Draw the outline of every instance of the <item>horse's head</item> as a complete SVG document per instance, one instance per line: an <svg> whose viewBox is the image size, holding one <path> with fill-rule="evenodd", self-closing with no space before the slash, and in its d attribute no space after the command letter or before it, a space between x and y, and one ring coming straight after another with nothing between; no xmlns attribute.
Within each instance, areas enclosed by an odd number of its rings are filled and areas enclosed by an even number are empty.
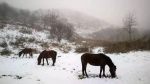
<svg viewBox="0 0 150 84"><path fill-rule="evenodd" d="M22 52L19 52L19 58L21 56Z"/></svg>
<svg viewBox="0 0 150 84"><path fill-rule="evenodd" d="M110 67L110 71L112 78L116 77L116 66L114 65L111 69Z"/></svg>
<svg viewBox="0 0 150 84"><path fill-rule="evenodd" d="M42 64L41 63L41 59L38 58L37 61L38 61L38 65Z"/></svg>

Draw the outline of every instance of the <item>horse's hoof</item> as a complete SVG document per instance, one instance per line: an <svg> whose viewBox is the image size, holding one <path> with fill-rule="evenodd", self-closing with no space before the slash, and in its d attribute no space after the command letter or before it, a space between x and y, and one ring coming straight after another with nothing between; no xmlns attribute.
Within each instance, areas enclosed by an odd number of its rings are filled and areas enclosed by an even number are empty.
<svg viewBox="0 0 150 84"><path fill-rule="evenodd" d="M44 64L41 65L44 66Z"/></svg>

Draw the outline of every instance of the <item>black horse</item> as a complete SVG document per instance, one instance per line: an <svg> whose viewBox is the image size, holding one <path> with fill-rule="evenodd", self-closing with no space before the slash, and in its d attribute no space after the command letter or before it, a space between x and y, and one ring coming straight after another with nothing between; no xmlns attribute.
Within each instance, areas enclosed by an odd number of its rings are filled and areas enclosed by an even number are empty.
<svg viewBox="0 0 150 84"><path fill-rule="evenodd" d="M105 74L105 65L108 65L110 69L109 71L110 71L112 78L116 77L116 67L112 61L109 57L101 53L99 54L94 54L86 53L81 56L82 70L82 74L84 77L84 71L87 77L88 77L86 70L87 63L89 63L91 65L96 66L100 66L100 72L99 76L101 79L101 73L103 69L103 76L106 77Z"/></svg>
<svg viewBox="0 0 150 84"><path fill-rule="evenodd" d="M31 57L33 57L32 53L32 49L30 48L27 48L23 49L23 50L19 52L19 56L20 58L23 53L23 58L26 53L26 58L28 53L30 56Z"/></svg>
<svg viewBox="0 0 150 84"><path fill-rule="evenodd" d="M46 59L47 63L47 65L49 65L48 60L48 58L52 58L53 62L52 66L56 66L54 65L56 61L57 52L53 50L50 50L48 51L45 50L41 52L37 60L38 60L38 65L42 64L41 63L41 59L43 58L43 64L41 65L44 65L44 57Z"/></svg>

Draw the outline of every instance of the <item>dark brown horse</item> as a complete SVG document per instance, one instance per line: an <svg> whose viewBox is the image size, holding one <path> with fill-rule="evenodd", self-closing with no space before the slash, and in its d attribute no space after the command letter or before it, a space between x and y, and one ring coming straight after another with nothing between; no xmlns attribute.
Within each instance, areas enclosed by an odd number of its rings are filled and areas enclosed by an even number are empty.
<svg viewBox="0 0 150 84"><path fill-rule="evenodd" d="M23 53L23 58L26 53L26 58L28 53L30 56L31 57L33 57L32 53L32 49L30 48L27 48L23 49L23 50L19 52L19 56L20 58Z"/></svg>
<svg viewBox="0 0 150 84"><path fill-rule="evenodd" d="M112 77L116 77L116 67L112 61L109 57L101 53L99 54L94 54L86 53L81 56L82 68L82 74L84 77L84 71L87 77L88 77L86 70L87 63L89 63L91 65L96 66L100 66L100 72L99 76L101 79L101 73L103 69L103 76L106 77L105 74L105 65L108 65L110 69L109 71L110 71Z"/></svg>
<svg viewBox="0 0 150 84"><path fill-rule="evenodd" d="M41 59L43 58L43 64L41 65L44 65L44 57L46 59L47 63L47 65L49 65L48 60L48 58L52 58L53 62L52 66L56 66L55 65L56 60L57 52L53 50L50 50L48 51L45 50L41 52L37 60L38 60L38 65L42 64L41 63Z"/></svg>

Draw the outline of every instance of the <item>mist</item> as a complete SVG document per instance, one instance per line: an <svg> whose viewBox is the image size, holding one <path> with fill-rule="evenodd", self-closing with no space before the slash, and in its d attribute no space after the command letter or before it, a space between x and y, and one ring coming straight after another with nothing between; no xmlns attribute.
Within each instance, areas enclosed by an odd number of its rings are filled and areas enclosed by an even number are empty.
<svg viewBox="0 0 150 84"><path fill-rule="evenodd" d="M91 16L98 18L107 22L113 25L119 26L123 26L123 22L122 21L125 16L128 12L132 12L135 14L137 23L138 23L137 28L142 29L149 28L150 26L149 21L150 23L150 13L149 9L150 1L148 0L1 0L0 2L4 2L4 1L13 6L19 8L34 10L41 9L53 9L51 8L58 9L69 9L78 11L83 12Z"/></svg>

